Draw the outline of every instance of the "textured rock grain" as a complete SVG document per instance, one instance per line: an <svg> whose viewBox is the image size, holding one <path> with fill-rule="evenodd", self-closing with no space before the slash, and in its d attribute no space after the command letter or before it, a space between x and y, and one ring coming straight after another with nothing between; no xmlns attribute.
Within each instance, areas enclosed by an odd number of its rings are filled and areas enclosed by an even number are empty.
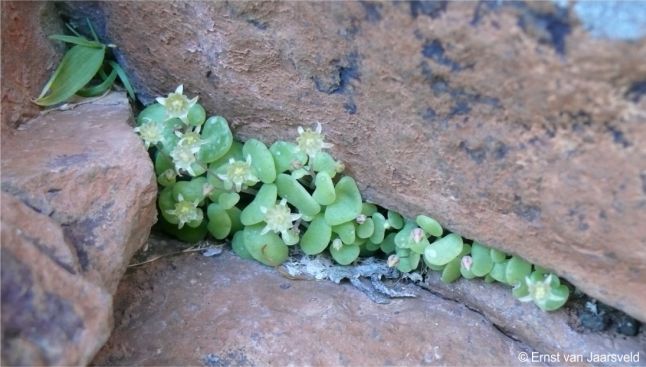
<svg viewBox="0 0 646 367"><path fill-rule="evenodd" d="M67 242L60 226L50 218L30 208L10 195L2 193L1 263L2 275L2 364L14 366L21 365L86 365L109 337L112 327L112 296L103 288L83 278L80 264L71 244Z"/></svg>
<svg viewBox="0 0 646 367"><path fill-rule="evenodd" d="M642 331L638 336L628 338L612 331L601 333L586 330L578 325L573 307L566 307L555 312L545 313L532 303L521 303L510 295L510 288L499 284L489 284L479 280L467 280L463 279L451 284L445 284L440 279L439 273L433 272L426 277L423 287L440 296L449 298L470 308L479 310L487 319L511 337L544 353L554 355L560 354L579 355L587 357L591 355L606 355L609 350L620 355L638 354L641 362L646 356L646 333ZM635 361L631 363L601 362L595 365L604 366L632 365Z"/></svg>
<svg viewBox="0 0 646 367"><path fill-rule="evenodd" d="M3 1L1 5L2 13L2 53L1 64L2 84L1 88L2 108L1 124L3 134L5 129L15 127L20 123L36 116L39 110L38 106L32 103L32 99L36 98L55 68L64 49L62 43L48 40L47 35L62 33L63 25L57 13L53 2L37 1L30 2L14 1Z"/></svg>
<svg viewBox="0 0 646 367"><path fill-rule="evenodd" d="M53 111L26 123L2 140L2 191L12 194L35 210L50 217L60 224L67 239L73 246L83 272L89 279L113 292L131 257L145 242L151 227L156 219L155 195L157 191L152 164L143 145L129 124L132 117L129 104L124 94L115 93L91 103L78 106L68 111Z"/></svg>
<svg viewBox="0 0 646 367"><path fill-rule="evenodd" d="M310 365L518 365L517 354L527 350L523 345L505 336L480 315L459 304L441 299L422 291L417 299L398 299L387 305L376 304L348 284L340 286L329 282L297 281L286 279L273 270L225 251L220 257L210 258L195 254L159 260L136 269L126 275L115 296L115 330L112 337L92 363L98 365L203 365L207 366Z"/></svg>
<svg viewBox="0 0 646 367"><path fill-rule="evenodd" d="M2 156L2 365L86 365L109 336L112 325L112 295L132 256L145 242L156 217L155 199L157 189L152 165L143 145L130 126L132 114L125 94L113 93L101 99L75 107L67 111L51 111L22 125L19 130L9 129L3 137L1 150Z"/></svg>
<svg viewBox="0 0 646 367"><path fill-rule="evenodd" d="M425 212L459 234L524 257L557 272L589 294L646 322L646 226L646 137L644 84L646 80L646 38L623 42L595 38L579 25L574 12L550 3L494 2L458 3L413 1L384 3L371 2L277 3L264 2L118 3L67 4L80 19L89 14L105 37L119 46L118 55L146 102L183 82L189 94L198 94L209 112L221 114L231 121L238 138L259 137L267 142L294 137L296 127L321 121L330 141L335 143L334 154L346 162L347 169L357 180L366 198L410 216Z"/></svg>

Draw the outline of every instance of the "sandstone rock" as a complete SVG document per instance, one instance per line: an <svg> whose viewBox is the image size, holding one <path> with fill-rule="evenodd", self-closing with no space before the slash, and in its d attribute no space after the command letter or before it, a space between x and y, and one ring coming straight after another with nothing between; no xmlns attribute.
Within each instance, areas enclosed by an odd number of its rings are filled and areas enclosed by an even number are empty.
<svg viewBox="0 0 646 367"><path fill-rule="evenodd" d="M439 273L431 272L421 285L435 294L454 300L480 312L491 322L511 337L543 353L554 355L558 354L581 355L587 358L591 355L605 355L610 351L623 356L638 353L641 361L646 355L646 333L642 331L638 336L629 338L611 331L603 333L596 333L581 329L576 320L576 316L571 308L567 307L556 312L545 313L530 303L521 303L512 297L508 287L497 284L488 284L478 280L467 280L463 279L451 284L445 284L440 280ZM616 366L618 363L599 363L598 365Z"/></svg>
<svg viewBox="0 0 646 367"><path fill-rule="evenodd" d="M2 144L2 365L86 365L109 336L112 326L112 295L134 252L144 244L156 216L155 202L156 186L151 162L142 144L129 125L132 114L125 94L113 93L103 98L62 111L51 111L22 125L19 130L7 129Z"/></svg>
<svg viewBox="0 0 646 367"><path fill-rule="evenodd" d="M237 2L115 3L67 4L79 20L90 15L104 37L118 45L117 54L145 101L172 90L182 82L189 94L198 94L209 112L223 115L233 123L237 137L259 137L269 143L278 138L293 138L297 125L309 125L321 120L338 156L358 182L366 198L410 216L426 213L461 235L522 256L559 273L587 293L646 322L646 226L646 146L645 110L646 40L638 23L631 42L599 38L578 4L573 10L550 3L493 2L461 3L411 1L407 2L348 2L302 3ZM620 28L611 11L594 13L609 18L602 26ZM643 6L630 11L637 22Z"/></svg>
<svg viewBox="0 0 646 367"><path fill-rule="evenodd" d="M273 269L245 260L225 250L220 257L210 258L195 254L158 260L126 274L115 296L115 330L109 341L92 363L98 365L204 365L208 366L295 365L516 365L518 352L529 351L521 344L503 335L480 315L459 304L422 292L418 298L396 300L387 305L378 305L349 285L340 286L330 282L297 281L286 279Z"/></svg>
<svg viewBox="0 0 646 367"><path fill-rule="evenodd" d="M89 280L113 293L132 255L143 245L156 218L155 196L156 186L152 165L143 145L130 126L131 110L124 94L114 93L93 102L77 106L71 110L50 112L26 123L2 140L2 191L12 194L27 205L60 224L66 240L72 246L82 274Z"/></svg>
<svg viewBox="0 0 646 367"><path fill-rule="evenodd" d="M1 194L2 208L1 238L2 326L2 365L86 365L109 337L112 326L112 296L105 289L84 279L73 245L68 242L60 226L46 215L37 212L5 192Z"/></svg>
<svg viewBox="0 0 646 367"><path fill-rule="evenodd" d="M39 108L30 101L37 96L55 68L65 47L61 43L48 40L47 36L52 34L63 33L63 24L57 13L53 2L37 1L31 2L3 1L1 5L2 13L2 56L1 60L2 78L1 96L2 100L2 114L1 123L2 131L17 126L20 122L38 115Z"/></svg>

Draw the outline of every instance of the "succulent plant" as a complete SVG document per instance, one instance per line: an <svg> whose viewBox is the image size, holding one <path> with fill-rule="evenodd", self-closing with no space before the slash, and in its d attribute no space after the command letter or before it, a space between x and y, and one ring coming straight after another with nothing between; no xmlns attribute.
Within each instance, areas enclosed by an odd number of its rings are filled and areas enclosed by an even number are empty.
<svg viewBox="0 0 646 367"><path fill-rule="evenodd" d="M441 272L442 281L449 283L461 278L481 278L486 282L498 282L513 286L513 295L523 301L533 301L543 310L555 310L567 300L569 292L556 276L520 258L463 238L455 233L446 232L437 220L421 213L413 219L405 218L398 213L364 201L354 179L342 174L345 166L324 150L333 147L324 141L321 125L317 123L315 128L299 128L296 143L277 141L269 147L259 140L250 139L243 143L234 140L226 119L220 116L206 118L206 113L195 97L190 99L184 95L181 86L166 97L147 107L137 117L135 130L141 137L146 148L151 150L160 191L158 202L161 214L160 227L183 241L196 242L209 235L219 240L230 239L233 251L243 258L254 259L268 266L278 266L287 259L292 248L311 256L327 252L340 265L350 265L361 256L387 256L387 265L403 272L417 271L423 258L423 269Z"/></svg>
<svg viewBox="0 0 646 367"><path fill-rule="evenodd" d="M545 311L552 311L557 309L564 305L569 296L569 290L566 285L560 284L560 280L554 274L545 274L540 271L535 271L530 275L525 277L525 281L517 283L513 290L513 295L522 302L534 302L540 308Z"/></svg>
<svg viewBox="0 0 646 367"><path fill-rule="evenodd" d="M191 99L183 95L183 85L179 85L174 92L169 93L168 97L157 97L156 101L165 108L167 119L178 118L186 124L189 124L189 118L188 120L189 110L197 103L198 97L195 97Z"/></svg>

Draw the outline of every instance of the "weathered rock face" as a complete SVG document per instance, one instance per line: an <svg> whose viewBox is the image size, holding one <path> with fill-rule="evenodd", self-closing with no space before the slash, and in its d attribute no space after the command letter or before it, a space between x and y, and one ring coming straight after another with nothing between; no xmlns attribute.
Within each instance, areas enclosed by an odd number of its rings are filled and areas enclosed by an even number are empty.
<svg viewBox="0 0 646 367"><path fill-rule="evenodd" d="M614 14L586 10L585 1L565 10L552 4L411 2L382 3L362 2L300 3L116 3L68 4L80 20L89 14L104 36L119 46L118 55L146 102L184 82L187 91L198 94L208 110L230 119L239 137L259 137L268 142L293 137L297 126L321 121L337 156L346 162L367 198L411 216L422 212L433 216L455 232L521 256L556 271L589 294L646 321L646 226L646 148L642 143L646 138L646 96L646 39L642 37L643 6L627 10L636 22L615 30L609 18L596 23L588 14ZM595 38L596 34L632 38L632 42Z"/></svg>
<svg viewBox="0 0 646 367"><path fill-rule="evenodd" d="M1 257L2 263L2 365L69 365L86 364L109 337L112 326L112 296L105 289L83 278L81 267L73 247L67 242L60 226L48 216L38 213L10 195L2 193Z"/></svg>
<svg viewBox="0 0 646 367"><path fill-rule="evenodd" d="M115 93L89 104L78 106L71 110L48 113L23 125L2 141L2 191L12 194L35 210L53 219L60 224L67 239L73 246L83 274L112 293L134 252L143 245L156 218L155 198L156 186L151 162L143 146L129 124L132 118L129 104L124 94Z"/></svg>
<svg viewBox="0 0 646 367"><path fill-rule="evenodd" d="M330 282L297 281L284 278L275 270L226 252L217 258L209 258L196 254L161 259L127 274L115 295L115 332L93 362L97 365L194 365L217 366L292 365L498 365L516 365L518 352L529 350L521 344L505 336L480 315L455 302L447 301L422 291L418 298L395 300L387 305L374 304L369 298L348 284L340 286Z"/></svg>
<svg viewBox="0 0 646 367"><path fill-rule="evenodd" d="M4 135L2 145L2 364L32 365L37 364L70 365L86 364L109 336L112 324L111 297L133 253L143 245L156 218L156 185L151 161L129 123L133 117L125 94L114 93L99 100L74 107L70 110L49 112Z"/></svg>
<svg viewBox="0 0 646 367"><path fill-rule="evenodd" d="M555 312L545 313L533 304L519 302L509 294L509 287L498 284L488 284L483 281L462 279L454 283L446 284L440 280L439 273L429 272L421 286L440 296L452 299L470 308L479 310L487 319L512 338L518 340L542 353L554 355L560 354L581 355L585 356L606 354L610 347L615 354L625 355L638 354L642 360L646 353L646 332L643 331L634 337L627 337L611 330L604 333L592 332L581 327L577 312L585 306L574 306L571 301L568 306ZM611 366L617 363L598 363L598 364Z"/></svg>
<svg viewBox="0 0 646 367"><path fill-rule="evenodd" d="M46 39L49 34L62 33L62 22L57 13L53 2L31 2L3 1L1 5L2 13L2 46L3 52L1 60L2 70L2 114L1 123L2 129L15 127L21 122L37 115L40 108L30 101L37 96L55 68L64 49L63 45Z"/></svg>

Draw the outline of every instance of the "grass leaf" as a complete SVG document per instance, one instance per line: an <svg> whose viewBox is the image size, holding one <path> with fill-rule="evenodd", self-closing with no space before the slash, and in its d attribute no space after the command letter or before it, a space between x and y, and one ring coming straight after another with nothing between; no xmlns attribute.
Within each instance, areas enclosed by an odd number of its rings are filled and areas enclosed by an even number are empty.
<svg viewBox="0 0 646 367"><path fill-rule="evenodd" d="M118 63L115 62L110 60L109 63L117 73L121 82L122 82L124 86L127 91L130 98L134 101L135 99L135 94L131 84L130 83L126 73L125 72Z"/></svg>
<svg viewBox="0 0 646 367"><path fill-rule="evenodd" d="M81 37L81 35L68 23L65 24L68 29L75 35Z"/></svg>
<svg viewBox="0 0 646 367"><path fill-rule="evenodd" d="M44 106L51 106L66 101L89 82L97 73L103 62L105 55L105 47L98 48L76 45L66 53L53 76L45 87L44 92L51 91L47 96L43 96L43 92L34 102L39 105Z"/></svg>
<svg viewBox="0 0 646 367"><path fill-rule="evenodd" d="M79 90L76 94L85 97L92 97L100 95L104 93L111 88L117 76L117 72L114 68L111 72L100 84L92 86L87 86Z"/></svg>
<svg viewBox="0 0 646 367"><path fill-rule="evenodd" d="M101 48L105 46L98 42L89 40L84 37L80 36L60 35L52 35L48 38L55 40L73 44L80 45L88 47Z"/></svg>
<svg viewBox="0 0 646 367"><path fill-rule="evenodd" d="M93 37L96 42L99 42L99 40L97 35L89 19L90 18L86 18L86 21L89 28Z"/></svg>

